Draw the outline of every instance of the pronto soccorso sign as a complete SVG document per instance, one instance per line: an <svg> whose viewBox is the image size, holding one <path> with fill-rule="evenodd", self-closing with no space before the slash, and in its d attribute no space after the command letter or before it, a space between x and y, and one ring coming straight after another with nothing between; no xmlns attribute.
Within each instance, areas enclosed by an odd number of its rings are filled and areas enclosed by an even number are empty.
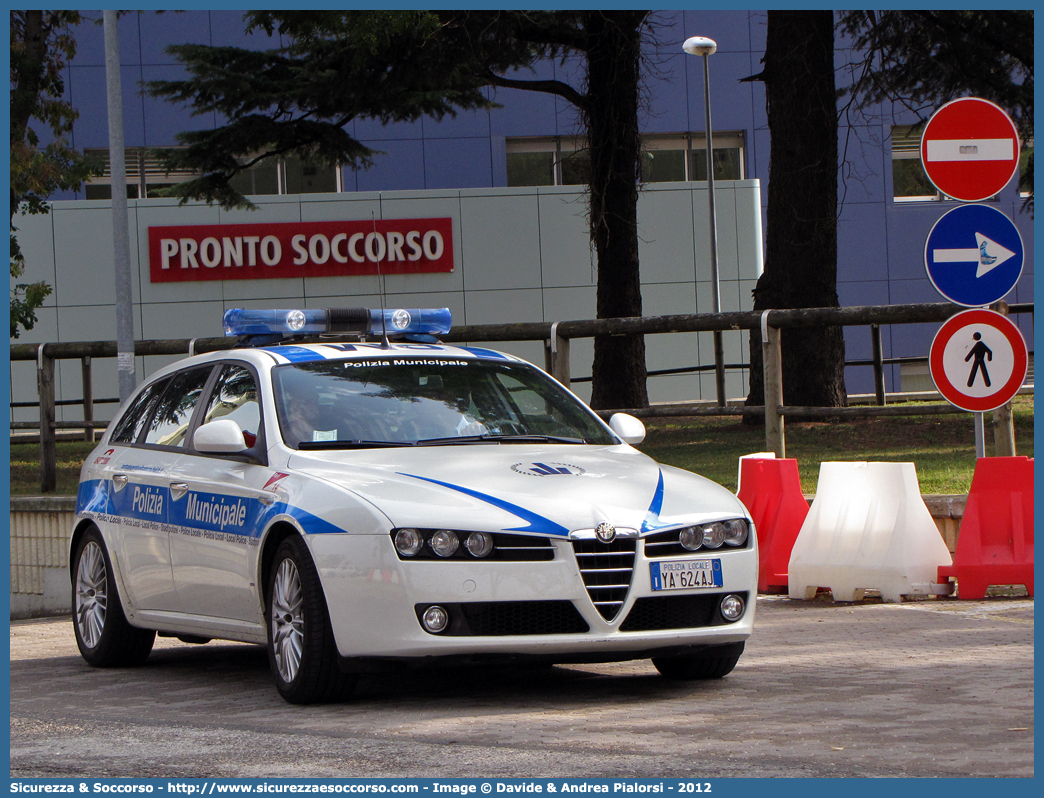
<svg viewBox="0 0 1044 798"><path fill-rule="evenodd" d="M348 275L448 272L453 271L452 218L365 221L169 226L149 227L149 254L151 282L318 277Z"/></svg>

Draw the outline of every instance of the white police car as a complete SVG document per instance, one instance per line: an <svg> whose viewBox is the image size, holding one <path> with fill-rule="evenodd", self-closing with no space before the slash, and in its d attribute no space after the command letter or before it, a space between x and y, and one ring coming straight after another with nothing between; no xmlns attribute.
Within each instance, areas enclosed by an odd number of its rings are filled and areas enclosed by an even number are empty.
<svg viewBox="0 0 1044 798"><path fill-rule="evenodd" d="M291 703L342 699L365 670L441 661L607 662L649 657L664 676L687 679L716 678L732 671L752 630L757 580L756 541L749 514L728 490L691 473L658 464L632 447L645 437L643 424L621 413L606 423L561 385L519 358L485 349L442 345L433 336L450 329L448 310L378 311L227 311L226 334L246 336L237 348L190 357L155 373L128 401L82 468L70 557L75 636L84 659L96 666L134 666L147 659L157 633L199 643L216 638L266 644L278 691ZM330 331L355 334L314 344L277 338ZM398 336L364 343L384 327Z"/></svg>

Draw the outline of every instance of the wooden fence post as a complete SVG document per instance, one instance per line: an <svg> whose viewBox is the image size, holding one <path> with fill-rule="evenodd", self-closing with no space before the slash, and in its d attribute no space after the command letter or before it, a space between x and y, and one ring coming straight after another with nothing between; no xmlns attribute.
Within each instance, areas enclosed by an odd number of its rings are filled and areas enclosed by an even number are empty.
<svg viewBox="0 0 1044 798"><path fill-rule="evenodd" d="M84 434L84 440L93 443L95 439L95 431L93 427L94 417L92 371L92 360L89 355L81 357L81 370L83 397L83 416L85 425Z"/></svg>
<svg viewBox="0 0 1044 798"><path fill-rule="evenodd" d="M55 379L55 360L45 353L45 345L40 345L38 352L38 390L40 414L40 488L42 493L53 493L56 489L56 478Z"/></svg>
<svg viewBox="0 0 1044 798"><path fill-rule="evenodd" d="M780 414L778 408L783 405L782 384L782 367L780 347L781 343L781 329L769 326L768 316L771 311L765 310L761 317L763 368L765 429L766 451L773 451L779 459L785 457L784 417Z"/></svg>
<svg viewBox="0 0 1044 798"><path fill-rule="evenodd" d="M570 339L558 334L558 322L554 322L551 327L549 343L550 363L549 373L569 389L571 380L570 367Z"/></svg>
<svg viewBox="0 0 1044 798"><path fill-rule="evenodd" d="M872 351L876 400L879 406L884 406L886 403L886 394L884 373L883 366L883 351L880 324L871 324L870 326L872 341Z"/></svg>

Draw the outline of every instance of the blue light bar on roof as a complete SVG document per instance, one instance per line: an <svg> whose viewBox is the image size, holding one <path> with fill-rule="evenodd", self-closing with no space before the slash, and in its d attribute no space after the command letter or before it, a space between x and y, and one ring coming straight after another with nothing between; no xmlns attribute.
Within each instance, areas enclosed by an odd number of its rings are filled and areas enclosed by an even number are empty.
<svg viewBox="0 0 1044 798"><path fill-rule="evenodd" d="M415 309L386 309L382 312L378 309L351 308L347 309L230 309L225 312L223 322L226 336L259 335L295 335L339 333L365 335L380 335L386 331L389 336L439 335L447 333L453 324L449 308Z"/></svg>

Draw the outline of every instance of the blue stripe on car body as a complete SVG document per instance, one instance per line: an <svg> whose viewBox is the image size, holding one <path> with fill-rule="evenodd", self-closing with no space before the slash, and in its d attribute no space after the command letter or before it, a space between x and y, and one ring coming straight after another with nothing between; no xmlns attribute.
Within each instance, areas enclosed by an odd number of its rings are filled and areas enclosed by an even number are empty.
<svg viewBox="0 0 1044 798"><path fill-rule="evenodd" d="M118 493L113 490L111 480L91 480L81 483L78 490L76 514L91 513L113 515L132 520L166 523L185 528L234 534L249 538L258 538L274 516L288 515L297 522L304 534L346 534L347 531L301 508L279 502L268 505L256 498L192 491L176 501L172 499L169 488L150 486L129 486Z"/></svg>
<svg viewBox="0 0 1044 798"><path fill-rule="evenodd" d="M516 505L481 492L433 479L415 475L400 473L401 476L406 476L439 485L475 498L504 510L528 522L530 526L510 528L504 531L511 531L526 532L559 536L567 536L570 530L544 517Z"/></svg>
<svg viewBox="0 0 1044 798"><path fill-rule="evenodd" d="M664 480L662 468L659 473L657 486L655 490L651 504L647 511L641 527L641 532L644 533L659 529L669 525L662 522L660 518L664 496Z"/></svg>

